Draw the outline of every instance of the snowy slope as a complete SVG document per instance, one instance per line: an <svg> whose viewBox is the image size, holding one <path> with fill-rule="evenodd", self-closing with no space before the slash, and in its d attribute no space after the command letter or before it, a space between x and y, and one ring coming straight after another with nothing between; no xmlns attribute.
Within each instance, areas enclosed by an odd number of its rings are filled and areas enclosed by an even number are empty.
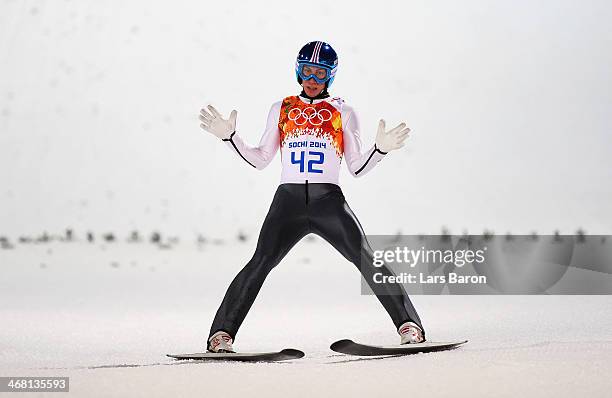
<svg viewBox="0 0 612 398"><path fill-rule="evenodd" d="M149 245L114 244L103 248L83 244L59 244L0 251L4 279L0 279L0 375L70 375L73 396L185 396L221 394L225 396L359 396L401 394L468 397L511 396L608 396L612 351L611 296L412 296L431 340L469 339L470 343L455 351L385 359L363 359L336 354L327 348L334 341L346 337L377 344L392 344L398 341L393 325L374 296L361 296L358 271L327 244L319 240L301 242L270 275L238 335L235 347L243 351L268 350L291 346L306 351L306 358L289 363L269 364L180 364L165 358L164 353L202 350L213 315L229 282L251 255L254 243L197 247L185 244L171 250L160 250Z"/></svg>

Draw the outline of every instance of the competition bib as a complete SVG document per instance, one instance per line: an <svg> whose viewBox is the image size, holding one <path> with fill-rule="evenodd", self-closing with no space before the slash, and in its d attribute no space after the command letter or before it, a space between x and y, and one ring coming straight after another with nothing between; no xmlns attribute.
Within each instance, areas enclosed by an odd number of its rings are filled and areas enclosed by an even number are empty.
<svg viewBox="0 0 612 398"><path fill-rule="evenodd" d="M281 182L325 182L338 183L339 169L343 154L343 141L341 112L326 100L315 104L304 103L298 96L284 98L281 108L278 125L280 133L280 146L282 169Z"/></svg>

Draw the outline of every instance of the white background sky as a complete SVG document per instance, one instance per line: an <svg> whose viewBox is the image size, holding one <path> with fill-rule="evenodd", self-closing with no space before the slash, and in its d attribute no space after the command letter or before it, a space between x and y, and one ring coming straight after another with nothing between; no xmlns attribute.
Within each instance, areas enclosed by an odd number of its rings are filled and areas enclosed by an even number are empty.
<svg viewBox="0 0 612 398"><path fill-rule="evenodd" d="M292 71L298 48L311 39L329 41L339 53L339 69L331 93L344 98L360 114L365 148L372 144L378 119L383 116L391 124L405 120L414 131L404 148L391 154L366 176L354 180L343 165L341 184L348 201L368 234L436 232L446 225L453 232L481 232L484 227L500 232L573 232L581 226L591 233L612 233L612 128L612 3L605 1L378 1L365 8L353 2L51 1L1 0L0 13L0 234L12 235L62 231L66 228L126 233L134 228L186 235L234 236L238 229L257 234L280 178L279 155L263 173L251 168L212 136L198 129L199 108L213 102L223 113L238 109L238 132L252 145L259 141L271 103L300 91Z"/></svg>

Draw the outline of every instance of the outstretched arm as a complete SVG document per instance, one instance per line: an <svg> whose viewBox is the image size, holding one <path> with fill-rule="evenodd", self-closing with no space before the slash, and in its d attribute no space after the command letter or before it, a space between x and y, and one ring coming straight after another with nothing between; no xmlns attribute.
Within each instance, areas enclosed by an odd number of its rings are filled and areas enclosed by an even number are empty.
<svg viewBox="0 0 612 398"><path fill-rule="evenodd" d="M347 165L352 175L358 177L365 175L368 172L390 151L400 148L404 145L403 142L407 137L410 129L406 128L405 122L387 132L385 130L385 121L381 119L379 123L378 130L375 142L367 151L362 152L362 144L360 136L360 130L359 121L355 112L352 109L347 116L348 118L343 129L344 153Z"/></svg>
<svg viewBox="0 0 612 398"><path fill-rule="evenodd" d="M205 130L210 132L225 142L228 147L250 165L258 169L262 169L266 167L274 157L278 149L279 145L278 118L280 109L275 103L269 111L266 128L257 147L250 147L235 131L237 111L232 111L228 120L223 119L220 113L212 106L208 106L210 113L203 109L201 110L200 119L202 122L201 127Z"/></svg>

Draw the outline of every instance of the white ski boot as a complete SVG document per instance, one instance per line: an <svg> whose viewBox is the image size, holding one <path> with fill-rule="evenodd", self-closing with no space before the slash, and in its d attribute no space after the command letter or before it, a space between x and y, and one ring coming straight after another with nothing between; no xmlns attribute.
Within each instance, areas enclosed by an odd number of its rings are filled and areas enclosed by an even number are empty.
<svg viewBox="0 0 612 398"><path fill-rule="evenodd" d="M234 353L232 346L233 338L226 332L222 331L218 331L211 336L208 341L208 345L207 350L214 353Z"/></svg>
<svg viewBox="0 0 612 398"><path fill-rule="evenodd" d="M398 332L401 337L400 345L407 344L411 344L424 342L423 332L419 326L412 322L406 322L399 327Z"/></svg>

